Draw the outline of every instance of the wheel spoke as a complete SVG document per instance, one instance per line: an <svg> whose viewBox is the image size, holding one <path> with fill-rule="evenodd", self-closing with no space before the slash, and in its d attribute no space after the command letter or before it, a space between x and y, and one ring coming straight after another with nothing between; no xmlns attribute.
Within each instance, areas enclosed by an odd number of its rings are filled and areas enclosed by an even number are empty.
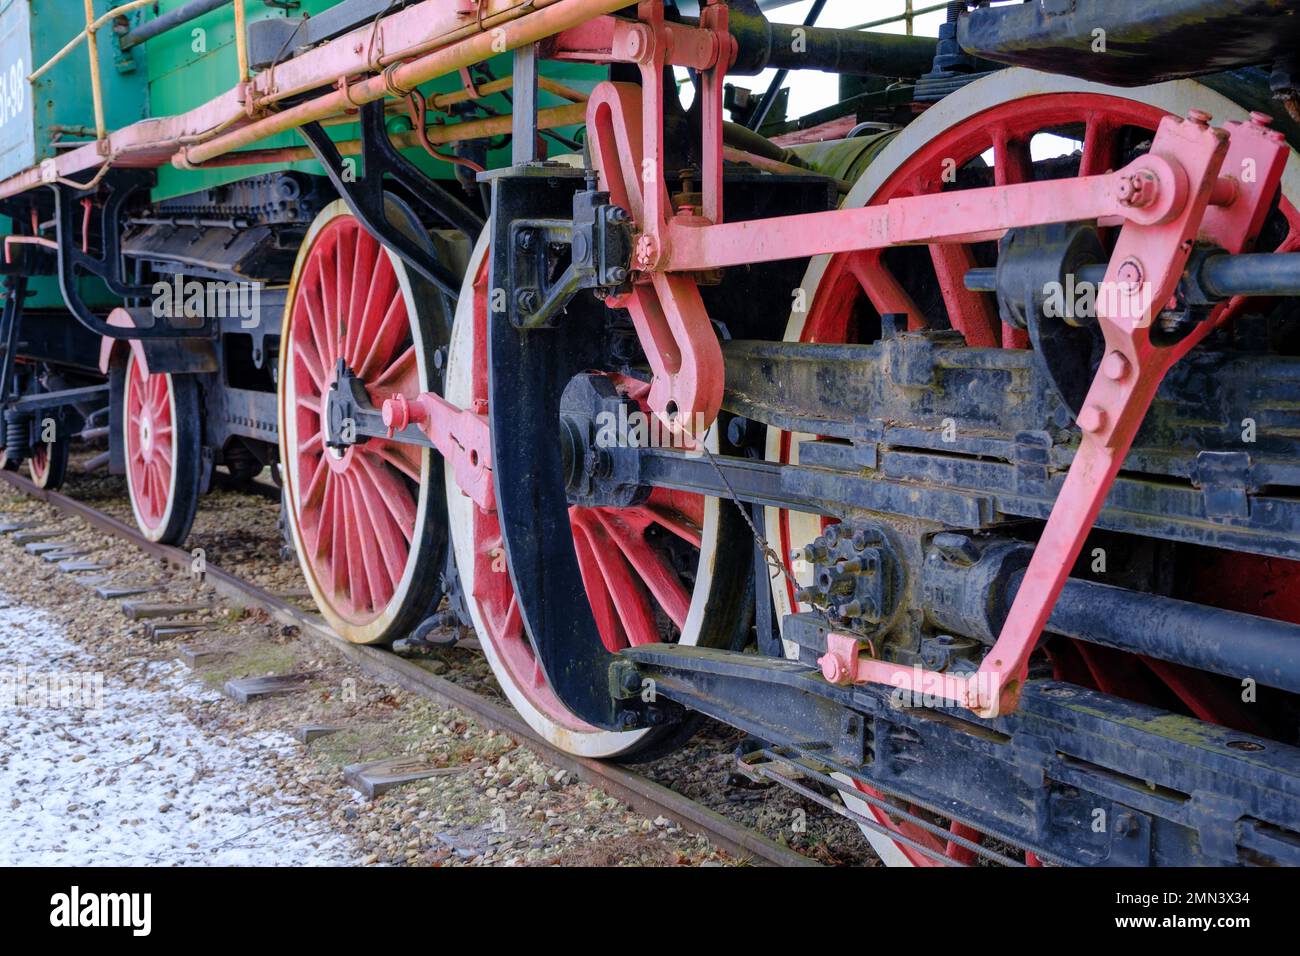
<svg viewBox="0 0 1300 956"><path fill-rule="evenodd" d="M375 487L377 500L381 502L392 516L409 544L413 539L417 515L416 504L411 493L401 479L379 460L370 455L358 446L352 459Z"/></svg>
<svg viewBox="0 0 1300 956"><path fill-rule="evenodd" d="M413 344L404 350L384 369L365 379L367 391L373 400L380 401L399 393L411 398L419 394L419 370L415 348Z"/></svg>
<svg viewBox="0 0 1300 956"><path fill-rule="evenodd" d="M1119 126L1106 114L1094 113L1087 119L1079 172L1080 177L1103 174L1116 168L1118 163Z"/></svg>
<svg viewBox="0 0 1300 956"><path fill-rule="evenodd" d="M376 556L381 556L391 586L384 601L388 600L404 575L410 552L404 532L385 505L380 491L363 469L354 472L356 480L356 495L363 508L358 514L365 514L369 519L366 525L370 533L365 536L377 542Z"/></svg>
<svg viewBox="0 0 1300 956"><path fill-rule="evenodd" d="M925 330L929 325L923 313L884 263L881 255L877 250L852 254L847 259L847 266L860 284L863 291L878 314L895 313L906 313L908 330Z"/></svg>
<svg viewBox="0 0 1300 956"><path fill-rule="evenodd" d="M964 244L932 244L930 248L931 258L952 327L963 334L970 347L995 347L1000 344L1002 324L997 314L995 303L989 295L966 289L964 283L966 273L977 265L972 248Z"/></svg>
<svg viewBox="0 0 1300 956"><path fill-rule="evenodd" d="M679 630L684 628L691 601L690 594L681 582L672 566L643 534L635 532L620 520L616 511L611 509L597 508L592 511L607 533L616 541L624 556L632 566L655 599Z"/></svg>
<svg viewBox="0 0 1300 956"><path fill-rule="evenodd" d="M345 475L345 486L348 495L350 575L354 588L358 581L364 585L364 590L357 599L357 603L376 610L386 604L392 593L392 582L389 578L377 546L373 527L361 518L369 513L366 503L362 498L355 475Z"/></svg>
<svg viewBox="0 0 1300 956"><path fill-rule="evenodd" d="M401 442L372 439L366 446L366 450L373 453L416 483L421 481L423 454L421 447Z"/></svg>
<svg viewBox="0 0 1300 956"><path fill-rule="evenodd" d="M588 530L580 520L573 519L575 551L584 585L602 642L608 651L615 653L629 645L620 617L616 611L603 573L598 562ZM511 603L517 607L517 601Z"/></svg>
<svg viewBox="0 0 1300 956"><path fill-rule="evenodd" d="M597 519L583 513L583 509L576 509L576 519L588 535L589 543L606 586L629 641L634 646L661 642L661 637L650 606L650 597L640 579L636 577L623 555Z"/></svg>
<svg viewBox="0 0 1300 956"><path fill-rule="evenodd" d="M991 132L991 140L994 151L994 183L998 186L1023 183L1032 181L1032 163L1028 139L1011 135L1005 127L995 127Z"/></svg>

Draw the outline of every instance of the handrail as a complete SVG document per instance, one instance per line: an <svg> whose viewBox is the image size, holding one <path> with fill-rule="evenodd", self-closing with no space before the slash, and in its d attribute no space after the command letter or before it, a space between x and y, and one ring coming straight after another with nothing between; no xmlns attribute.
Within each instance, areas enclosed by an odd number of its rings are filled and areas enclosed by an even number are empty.
<svg viewBox="0 0 1300 956"><path fill-rule="evenodd" d="M94 16L93 0L83 0L87 26L85 33L88 53L96 134L96 140L103 141L107 134L102 98L102 89L99 65L97 34L91 27Z"/></svg>
<svg viewBox="0 0 1300 956"><path fill-rule="evenodd" d="M99 64L97 33L105 25L118 17L155 2L157 0L130 0L113 8L98 18L94 16L93 0L84 0L86 27L44 63L27 76L27 82L33 82L64 58L84 40L87 45L95 120L96 140L103 141L107 135L103 104L102 81ZM234 0L235 38L239 85L243 84L250 75L247 39L246 11L243 0Z"/></svg>
<svg viewBox="0 0 1300 956"><path fill-rule="evenodd" d="M156 0L129 0L129 2L113 8L98 18L93 18L93 8L87 4L87 26L48 60L26 77L30 83L42 75L74 49L81 42L116 17L156 2Z"/></svg>

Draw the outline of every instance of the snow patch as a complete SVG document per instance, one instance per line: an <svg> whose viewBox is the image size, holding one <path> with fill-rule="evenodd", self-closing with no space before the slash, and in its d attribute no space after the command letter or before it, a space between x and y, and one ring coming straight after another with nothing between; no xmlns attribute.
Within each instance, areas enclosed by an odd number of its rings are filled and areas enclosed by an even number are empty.
<svg viewBox="0 0 1300 956"><path fill-rule="evenodd" d="M304 813L304 798L278 793L259 795L254 789L277 778L269 757L298 746L289 736L274 731L232 738L206 736L183 712L184 701L212 701L220 696L195 682L178 662L140 661L141 673L159 682L159 690L124 685L116 674L99 672L95 658L69 639L56 621L42 611L0 601L0 865L344 865L359 861L359 854L325 822ZM98 702L90 691L96 679L102 682ZM83 693L50 694L73 685ZM6 692L26 684L27 697Z"/></svg>

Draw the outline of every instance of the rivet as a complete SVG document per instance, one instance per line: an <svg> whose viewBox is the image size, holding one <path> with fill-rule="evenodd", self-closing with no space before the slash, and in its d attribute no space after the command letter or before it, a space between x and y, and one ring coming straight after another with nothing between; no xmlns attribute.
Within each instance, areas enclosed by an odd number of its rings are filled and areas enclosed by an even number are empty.
<svg viewBox="0 0 1300 956"><path fill-rule="evenodd" d="M1102 365L1102 372L1112 381L1121 382L1127 378L1130 372L1130 364L1128 360L1121 352L1111 351L1105 358Z"/></svg>
<svg viewBox="0 0 1300 956"><path fill-rule="evenodd" d="M1089 433L1096 433L1104 428L1107 421L1107 415L1104 409L1095 405L1087 405L1080 412L1077 419L1077 423L1082 430Z"/></svg>

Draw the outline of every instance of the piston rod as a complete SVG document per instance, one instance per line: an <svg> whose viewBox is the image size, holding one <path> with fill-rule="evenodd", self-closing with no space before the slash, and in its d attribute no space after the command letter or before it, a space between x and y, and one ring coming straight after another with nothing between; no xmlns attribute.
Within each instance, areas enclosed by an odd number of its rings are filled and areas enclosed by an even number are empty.
<svg viewBox="0 0 1300 956"><path fill-rule="evenodd" d="M1196 278L1203 289L1215 297L1224 299L1236 296L1285 296L1300 295L1300 253L1260 253L1235 255L1223 253L1207 256L1202 260ZM965 289L978 292L997 292L996 268L977 268L967 271L964 280ZM1107 264L1092 264L1080 267L1076 277L1078 281L1097 285L1105 279Z"/></svg>
<svg viewBox="0 0 1300 956"><path fill-rule="evenodd" d="M1073 578L1067 581L1045 629L1049 632L1242 680L1252 679L1261 685L1300 693L1300 627L1292 623Z"/></svg>

